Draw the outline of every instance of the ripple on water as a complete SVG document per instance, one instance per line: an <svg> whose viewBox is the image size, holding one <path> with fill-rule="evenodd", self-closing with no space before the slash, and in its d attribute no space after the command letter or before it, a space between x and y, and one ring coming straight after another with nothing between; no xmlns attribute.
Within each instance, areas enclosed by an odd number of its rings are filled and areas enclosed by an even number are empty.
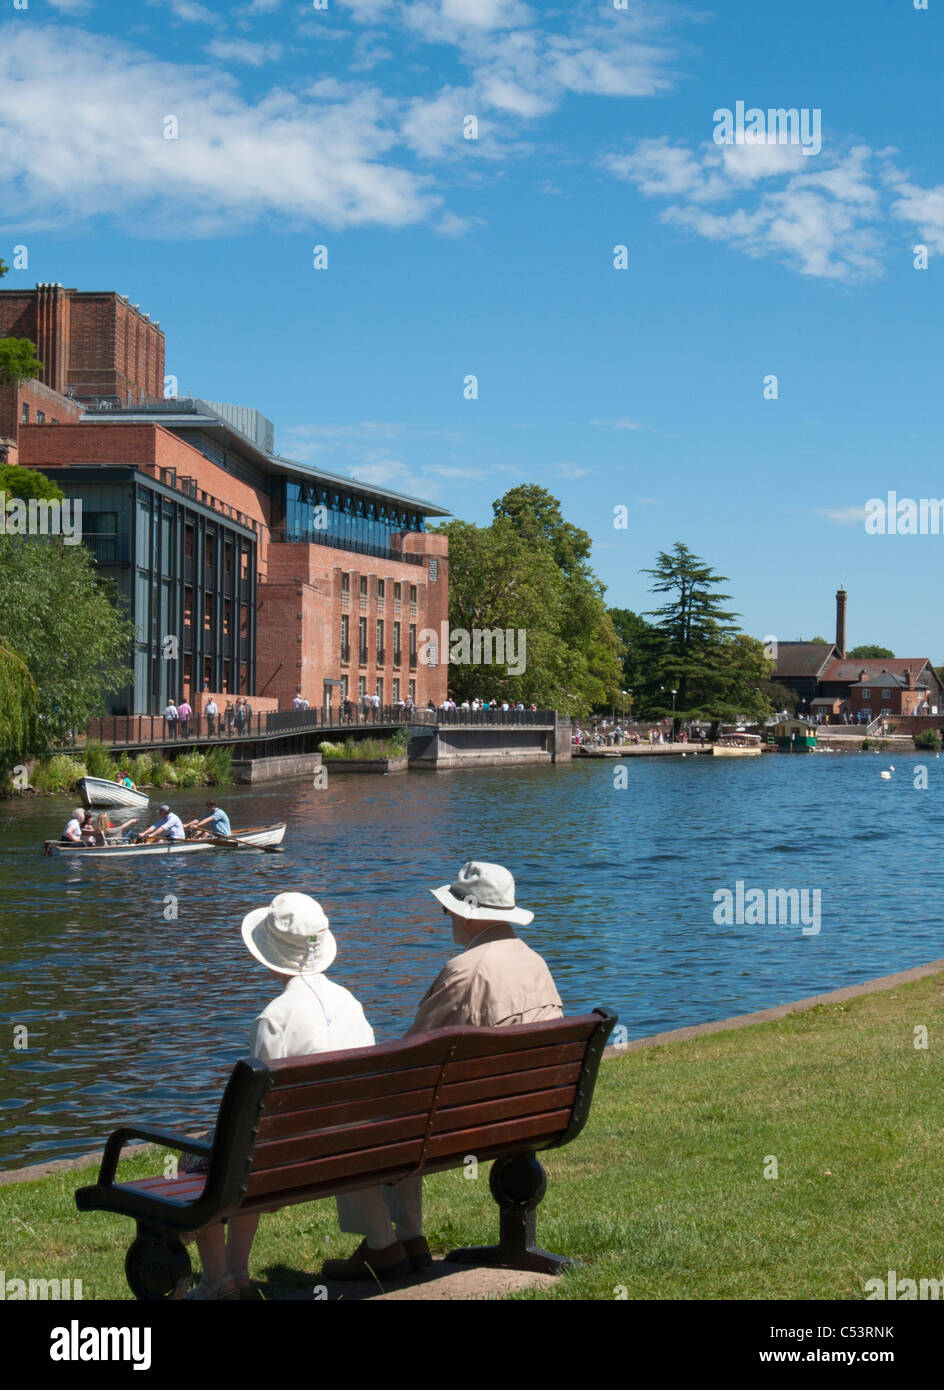
<svg viewBox="0 0 944 1390"><path fill-rule="evenodd" d="M118 1122L137 1117L198 1130L212 1122L226 1072L246 1048L251 1021L273 996L273 981L245 952L238 929L244 914L286 889L310 893L324 903L340 946L332 977L359 996L380 1040L401 1035L429 983L452 952L448 926L427 889L450 879L463 859L475 857L508 863L536 920L522 935L547 957L569 1012L608 1003L635 1036L766 1007L938 958L936 827L944 818L944 760L930 761L928 790L913 797L909 760L896 758L898 779L882 783L867 756L838 759L645 759L632 763L629 789L615 790L610 770L587 760L571 766L332 782L326 792L291 783L275 792L233 788L225 799L235 822L289 821L284 855L193 856L119 864L43 858L35 849L71 808L50 800L0 804L0 1026L26 1025L28 1051L0 1050L0 1166L90 1152ZM798 927L720 926L714 922L715 893L740 881L747 886L821 889L822 932L804 937ZM175 798L182 812L200 808L199 792Z"/></svg>

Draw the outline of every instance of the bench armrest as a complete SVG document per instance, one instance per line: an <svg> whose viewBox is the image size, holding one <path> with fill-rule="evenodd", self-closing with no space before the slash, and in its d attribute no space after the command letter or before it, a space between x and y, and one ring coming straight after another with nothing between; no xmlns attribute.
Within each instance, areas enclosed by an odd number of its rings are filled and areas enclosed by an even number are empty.
<svg viewBox="0 0 944 1390"><path fill-rule="evenodd" d="M99 1186L112 1186L122 1149L129 1138L141 1138L181 1152L208 1156L212 1150L212 1142L192 1138L178 1131L142 1125L122 1127L112 1133L106 1144L101 1163L98 1180Z"/></svg>

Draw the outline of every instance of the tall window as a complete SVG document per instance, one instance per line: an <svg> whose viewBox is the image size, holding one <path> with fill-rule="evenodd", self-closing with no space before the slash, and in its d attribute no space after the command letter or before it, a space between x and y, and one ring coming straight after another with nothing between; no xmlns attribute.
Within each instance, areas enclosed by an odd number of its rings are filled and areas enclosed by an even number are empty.
<svg viewBox="0 0 944 1390"><path fill-rule="evenodd" d="M366 677L362 676L358 676L358 696L361 697L366 693Z"/></svg>
<svg viewBox="0 0 944 1390"><path fill-rule="evenodd" d="M345 572L341 576L341 590L342 594L347 594L350 590L350 574Z"/></svg>
<svg viewBox="0 0 944 1390"><path fill-rule="evenodd" d="M347 675L341 675L340 696L342 702L347 701L349 694L349 680Z"/></svg>
<svg viewBox="0 0 944 1390"><path fill-rule="evenodd" d="M393 663L395 667L399 667L401 660L401 622L393 622Z"/></svg>
<svg viewBox="0 0 944 1390"><path fill-rule="evenodd" d="M359 582L359 591L362 598L366 599L368 594L368 581L367 576L361 575Z"/></svg>
<svg viewBox="0 0 944 1390"><path fill-rule="evenodd" d="M396 704L400 702L401 696L401 682L399 678L394 678L392 682L392 695L393 703Z"/></svg>
<svg viewBox="0 0 944 1390"><path fill-rule="evenodd" d="M385 660L384 641L384 620L378 619L376 623L376 643L377 661L382 664Z"/></svg>
<svg viewBox="0 0 944 1390"><path fill-rule="evenodd" d="M29 423L29 405L25 400L22 404L21 413L21 423L25 424Z"/></svg>
<svg viewBox="0 0 944 1390"><path fill-rule="evenodd" d="M415 703L416 697L416 681L411 679L408 684L409 696L410 700Z"/></svg>
<svg viewBox="0 0 944 1390"><path fill-rule="evenodd" d="M409 660L411 668L415 669L417 660L417 648L416 641L417 629L415 624L410 624L409 629Z"/></svg>
<svg viewBox="0 0 944 1390"><path fill-rule="evenodd" d="M366 664L368 659L367 630L367 618L359 618L359 660L360 664Z"/></svg>
<svg viewBox="0 0 944 1390"><path fill-rule="evenodd" d="M378 677L376 680L376 693L380 699L381 705L383 705L384 691L384 682L383 677Z"/></svg>
<svg viewBox="0 0 944 1390"><path fill-rule="evenodd" d="M341 615L341 658L342 662L348 661L350 656L350 648L349 619L347 614Z"/></svg>
<svg viewBox="0 0 944 1390"><path fill-rule="evenodd" d="M377 600L380 605L385 601L385 581L382 579L378 579L376 587Z"/></svg>

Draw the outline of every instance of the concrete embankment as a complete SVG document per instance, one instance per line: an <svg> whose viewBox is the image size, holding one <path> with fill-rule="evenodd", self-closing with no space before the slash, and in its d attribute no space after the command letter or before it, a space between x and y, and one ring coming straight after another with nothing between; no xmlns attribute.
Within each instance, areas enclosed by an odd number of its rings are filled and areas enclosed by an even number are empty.
<svg viewBox="0 0 944 1390"><path fill-rule="evenodd" d="M233 780L240 784L255 784L269 781L311 777L322 765L322 753L307 753L274 757L239 760L233 760L231 767Z"/></svg>

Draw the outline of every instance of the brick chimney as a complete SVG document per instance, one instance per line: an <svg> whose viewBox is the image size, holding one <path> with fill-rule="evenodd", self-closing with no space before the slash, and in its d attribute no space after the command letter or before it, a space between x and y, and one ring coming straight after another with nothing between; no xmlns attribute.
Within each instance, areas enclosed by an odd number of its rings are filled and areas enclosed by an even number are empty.
<svg viewBox="0 0 944 1390"><path fill-rule="evenodd" d="M836 633L835 644L842 658L846 657L846 612L847 592L841 587L836 594Z"/></svg>
<svg viewBox="0 0 944 1390"><path fill-rule="evenodd" d="M914 673L910 667L904 670L904 675L908 690L914 690L915 686L915 682Z"/></svg>
<svg viewBox="0 0 944 1390"><path fill-rule="evenodd" d="M859 671L858 678L859 682L864 681L866 677L867 672L865 668L863 668Z"/></svg>

